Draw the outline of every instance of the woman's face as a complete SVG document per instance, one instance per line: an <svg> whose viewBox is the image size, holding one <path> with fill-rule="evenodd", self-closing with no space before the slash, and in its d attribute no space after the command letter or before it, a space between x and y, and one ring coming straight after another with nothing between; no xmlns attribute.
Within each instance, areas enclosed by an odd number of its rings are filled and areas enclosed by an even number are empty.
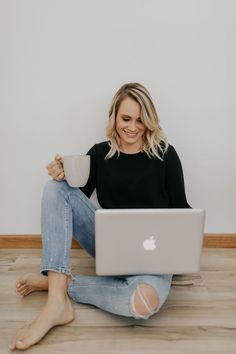
<svg viewBox="0 0 236 354"><path fill-rule="evenodd" d="M120 138L120 146L121 150L125 150L128 152L134 152L139 151L142 146L143 141L142 137L146 129L144 125L141 120L140 115L141 109L139 103L127 96L121 103L117 113L116 120L116 130Z"/></svg>

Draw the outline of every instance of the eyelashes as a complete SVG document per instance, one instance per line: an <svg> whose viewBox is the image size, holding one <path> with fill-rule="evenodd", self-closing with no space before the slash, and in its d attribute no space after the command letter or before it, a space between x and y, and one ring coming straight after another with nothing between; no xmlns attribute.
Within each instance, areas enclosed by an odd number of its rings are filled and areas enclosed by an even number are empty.
<svg viewBox="0 0 236 354"><path fill-rule="evenodd" d="M123 118L122 116L122 120L124 121L127 122L131 119L127 118ZM140 119L136 121L139 123L142 123L141 119Z"/></svg>

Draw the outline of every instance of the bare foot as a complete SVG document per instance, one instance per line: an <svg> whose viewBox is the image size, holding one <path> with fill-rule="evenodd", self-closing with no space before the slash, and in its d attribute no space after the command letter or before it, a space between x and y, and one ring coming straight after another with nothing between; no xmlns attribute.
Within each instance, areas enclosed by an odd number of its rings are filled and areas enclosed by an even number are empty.
<svg viewBox="0 0 236 354"><path fill-rule="evenodd" d="M36 343L53 327L57 325L61 325L66 324L74 320L74 314L73 310L72 305L68 296L63 297L56 297L52 300L47 302L45 306L39 315L31 324L26 326L20 330L10 344L9 347L11 350L18 349L26 349Z"/></svg>
<svg viewBox="0 0 236 354"><path fill-rule="evenodd" d="M16 284L16 290L17 294L25 296L35 291L41 291L48 290L48 278L49 277L38 274L32 273L28 273L17 279Z"/></svg>

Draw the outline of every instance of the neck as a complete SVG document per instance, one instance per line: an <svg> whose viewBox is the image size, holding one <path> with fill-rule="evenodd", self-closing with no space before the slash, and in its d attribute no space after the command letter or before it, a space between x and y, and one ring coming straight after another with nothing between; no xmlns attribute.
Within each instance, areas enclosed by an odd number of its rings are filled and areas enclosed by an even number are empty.
<svg viewBox="0 0 236 354"><path fill-rule="evenodd" d="M142 149L142 144L141 146L137 147L139 146L134 147L136 146L120 146L120 151L124 153L133 154L140 152Z"/></svg>

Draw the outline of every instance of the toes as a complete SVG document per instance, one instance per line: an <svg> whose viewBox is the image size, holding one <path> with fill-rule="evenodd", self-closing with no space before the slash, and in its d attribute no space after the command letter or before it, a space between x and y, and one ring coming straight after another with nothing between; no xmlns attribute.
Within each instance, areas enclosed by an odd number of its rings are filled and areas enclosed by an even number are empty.
<svg viewBox="0 0 236 354"><path fill-rule="evenodd" d="M33 345L34 344L38 343L37 342L34 337L34 336L31 335L29 331L26 334L24 331L23 335L16 340L16 344L15 345L17 349L26 349ZM28 326L24 328L26 329L30 327Z"/></svg>
<svg viewBox="0 0 236 354"><path fill-rule="evenodd" d="M31 289L30 288L26 288L22 294L22 295L26 296L27 295L31 292Z"/></svg>
<svg viewBox="0 0 236 354"><path fill-rule="evenodd" d="M25 275L21 277L16 280L16 288L18 288L26 284L27 282L28 275Z"/></svg>
<svg viewBox="0 0 236 354"><path fill-rule="evenodd" d="M16 343L16 348L19 349L26 349L31 345L29 344L24 340L18 340Z"/></svg>
<svg viewBox="0 0 236 354"><path fill-rule="evenodd" d="M15 286L17 291L19 289L21 288L22 285L23 287L24 283L20 281L18 281Z"/></svg>
<svg viewBox="0 0 236 354"><path fill-rule="evenodd" d="M24 296L28 294L29 290L28 286L26 289L25 287L25 289L21 291L21 295L25 295Z"/></svg>
<svg viewBox="0 0 236 354"><path fill-rule="evenodd" d="M29 330L30 325L26 325L26 326L20 329L15 336L9 345L9 349L12 350L20 348L24 349L27 348L27 345L25 344L26 340L26 336Z"/></svg>
<svg viewBox="0 0 236 354"><path fill-rule="evenodd" d="M12 341L9 345L9 349L13 350L17 348L16 346L16 342L20 340L19 337L21 336L22 328L16 335Z"/></svg>
<svg viewBox="0 0 236 354"><path fill-rule="evenodd" d="M21 280L22 281L17 281L15 286L16 292L18 292L22 290L26 285L26 283L25 282Z"/></svg>
<svg viewBox="0 0 236 354"><path fill-rule="evenodd" d="M21 285L25 283L25 279L24 281L23 277L21 277L17 279L15 283L17 285L15 286Z"/></svg>
<svg viewBox="0 0 236 354"><path fill-rule="evenodd" d="M9 348L10 350L14 350L16 347L15 346L15 342L13 342L9 344Z"/></svg>
<svg viewBox="0 0 236 354"><path fill-rule="evenodd" d="M16 288L17 293L18 292L21 291L24 287L26 285L23 285Z"/></svg>
<svg viewBox="0 0 236 354"><path fill-rule="evenodd" d="M28 286L25 285L23 286L18 289L17 288L17 293L18 293L22 295L25 291L27 288L28 290Z"/></svg>

